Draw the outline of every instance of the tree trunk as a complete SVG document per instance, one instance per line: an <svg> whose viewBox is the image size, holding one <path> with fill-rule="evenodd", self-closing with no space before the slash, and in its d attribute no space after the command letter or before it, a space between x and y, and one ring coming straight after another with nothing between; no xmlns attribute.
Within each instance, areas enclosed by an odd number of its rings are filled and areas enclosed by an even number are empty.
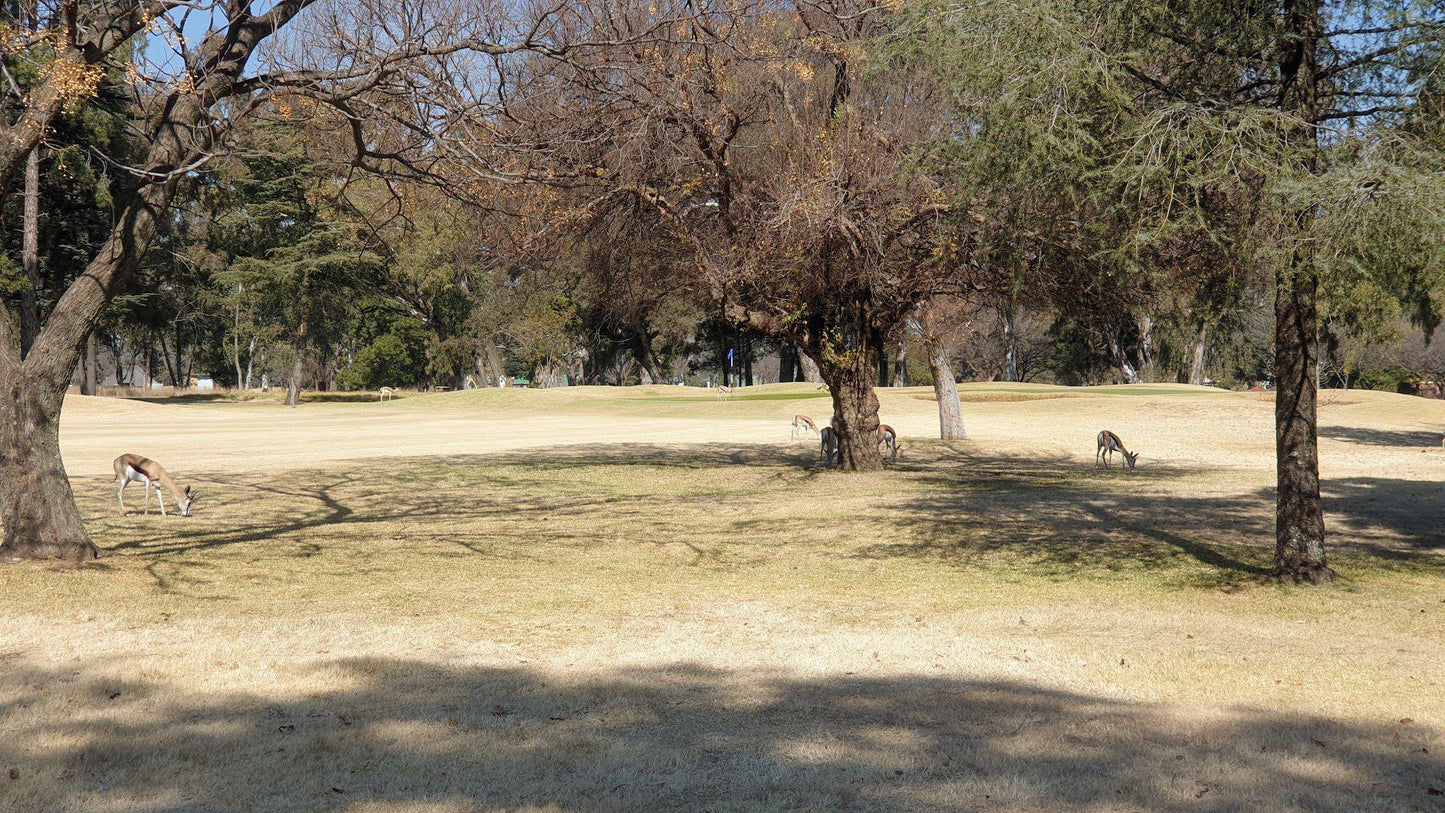
<svg viewBox="0 0 1445 813"><path fill-rule="evenodd" d="M908 376L906 350L906 339L900 339L897 346L897 352L895 357L892 387L906 387L910 385Z"/></svg>
<svg viewBox="0 0 1445 813"><path fill-rule="evenodd" d="M886 350L880 349L877 359L877 377L876 379L878 387L887 387L889 384L889 365Z"/></svg>
<svg viewBox="0 0 1445 813"><path fill-rule="evenodd" d="M1139 356L1140 363L1138 371L1141 381L1148 383L1156 382L1155 358L1152 337L1152 317L1146 314L1138 318L1137 323L1140 337Z"/></svg>
<svg viewBox="0 0 1445 813"><path fill-rule="evenodd" d="M303 363L301 354L298 347L288 383L288 392L285 404L293 407L298 405Z"/></svg>
<svg viewBox="0 0 1445 813"><path fill-rule="evenodd" d="M1111 353L1126 383L1131 384L1138 384L1141 380L1137 371L1128 358L1127 354L1124 350L1119 338L1118 331L1112 327L1105 329L1106 337Z"/></svg>
<svg viewBox="0 0 1445 813"><path fill-rule="evenodd" d="M252 388L253 365L257 338L254 334L249 343L247 354L247 358L244 376L244 389L248 391Z"/></svg>
<svg viewBox="0 0 1445 813"><path fill-rule="evenodd" d="M1318 460L1317 414L1318 326L1316 300L1319 275L1307 246L1296 246L1288 266L1282 266L1276 276L1275 324L1276 436L1277 478L1276 541L1273 575L1280 580L1298 583L1320 584L1332 581L1335 573L1326 562ZM1312 123L1320 119L1318 48L1322 34L1320 0L1288 0L1285 6L1285 39L1280 62L1282 96L1278 107L1306 122L1291 128L1286 135L1287 144L1299 150L1311 169L1318 169L1318 133ZM1316 213L1308 208L1295 216L1296 234L1304 235Z"/></svg>
<svg viewBox="0 0 1445 813"><path fill-rule="evenodd" d="M839 466L846 471L879 471L883 469L883 460L878 447L879 405L874 386L880 352L876 346L857 347L843 356L839 363L820 365L821 370L830 390L839 439Z"/></svg>
<svg viewBox="0 0 1445 813"><path fill-rule="evenodd" d="M1293 268L1281 273L1277 278L1275 347L1277 480L1276 541L1273 576L1289 582L1318 584L1332 581L1334 573L1326 561L1318 463L1316 359L1316 273L1308 257L1298 257Z"/></svg>
<svg viewBox="0 0 1445 813"><path fill-rule="evenodd" d="M798 352L795 345L788 341L782 341L779 346L779 383L790 383L798 380L799 365L798 360Z"/></svg>
<svg viewBox="0 0 1445 813"><path fill-rule="evenodd" d="M238 283L237 290L237 298L233 328L233 358L236 375L236 384L239 388L242 382L242 371L239 344L240 312L240 296L242 289Z"/></svg>
<svg viewBox="0 0 1445 813"><path fill-rule="evenodd" d="M63 387L58 391L28 376L22 376L0 394L0 475L4 483L0 496L3 518L4 538L0 553L5 558L46 558L76 561L96 558L99 554L81 520L61 457L59 441L59 418Z"/></svg>
<svg viewBox="0 0 1445 813"><path fill-rule="evenodd" d="M1204 385L1204 371L1207 343L1207 325L1201 323L1197 340L1194 347L1188 382L1194 385Z"/></svg>
<svg viewBox="0 0 1445 813"><path fill-rule="evenodd" d="M940 420L940 437L945 440L963 439L967 438L962 417L960 400L949 357L945 349L940 343L928 347L928 355Z"/></svg>
<svg viewBox="0 0 1445 813"><path fill-rule="evenodd" d="M1012 382L1020 381L1017 352L1017 341L1015 329L1014 310L1012 302L1000 311L1005 347L1005 363L1003 376L1005 381Z"/></svg>
<svg viewBox="0 0 1445 813"><path fill-rule="evenodd" d="M650 338L642 331L635 333L632 342L632 346L634 357L638 364L641 383L646 384L658 384L665 383L665 378L662 374L653 351Z"/></svg>
<svg viewBox="0 0 1445 813"><path fill-rule="evenodd" d="M40 330L39 305L39 294L42 284L39 268L38 238L39 201L38 147L30 151L25 167L22 236L22 263L26 281L21 293L20 328L21 357L27 355Z"/></svg>
<svg viewBox="0 0 1445 813"><path fill-rule="evenodd" d="M823 383L824 379L818 365L813 358L800 348L798 352L798 360L803 376L803 380L809 383Z"/></svg>
<svg viewBox="0 0 1445 813"><path fill-rule="evenodd" d="M98 340L93 330L87 338L83 362L83 369L81 389L81 395L93 396L97 395L98 361Z"/></svg>

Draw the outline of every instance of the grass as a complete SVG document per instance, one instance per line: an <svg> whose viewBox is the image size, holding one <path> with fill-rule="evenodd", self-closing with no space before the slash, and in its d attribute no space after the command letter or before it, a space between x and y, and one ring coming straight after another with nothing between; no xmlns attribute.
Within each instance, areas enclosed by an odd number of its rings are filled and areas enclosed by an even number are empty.
<svg viewBox="0 0 1445 813"><path fill-rule="evenodd" d="M1444 558L1440 403L1357 393L1325 407L1322 446L1336 587L1316 591L1265 585L1271 515L1270 403L1225 392L1100 388L1072 397L969 401L970 442L932 442L937 420L925 388L882 392L884 418L904 436L904 461L884 475L848 476L818 469L813 444L789 443L788 417L820 406L810 385L788 385L726 400L678 388L473 391L378 403L146 403L76 398L68 405L62 443L82 508L108 557L83 569L24 564L0 569L0 809L140 811L228 810L439 811L506 810L1436 810L1445 784ZM147 453L200 492L192 518L116 515L108 460L123 450ZM1137 472L1092 468L1093 433L1109 427L1142 453Z"/></svg>

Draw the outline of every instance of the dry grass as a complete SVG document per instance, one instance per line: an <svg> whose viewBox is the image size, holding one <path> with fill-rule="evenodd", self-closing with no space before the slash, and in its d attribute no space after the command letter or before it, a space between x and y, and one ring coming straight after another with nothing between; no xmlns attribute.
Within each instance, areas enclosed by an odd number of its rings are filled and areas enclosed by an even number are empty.
<svg viewBox="0 0 1445 813"><path fill-rule="evenodd" d="M31 564L0 570L0 810L196 811L751 810L1438 810L1445 795L1445 679L1442 403L1354 392L1323 408L1323 456L1335 562L1347 578L1330 590L1288 589L1259 584L1270 540L1271 404L1259 398L1183 387L1074 390L966 387L970 442L928 442L937 422L925 389L884 392L884 418L904 435L905 461L883 476L845 476L816 469L813 444L789 444L787 418L830 409L815 387L767 387L726 401L676 388L461 392L385 404L153 403L73 398L63 434L67 461L94 535L113 555L79 570ZM108 461L124 450L153 456L201 492L191 519L116 515ZM1094 432L1107 426L1142 454L1132 474L1090 468Z"/></svg>

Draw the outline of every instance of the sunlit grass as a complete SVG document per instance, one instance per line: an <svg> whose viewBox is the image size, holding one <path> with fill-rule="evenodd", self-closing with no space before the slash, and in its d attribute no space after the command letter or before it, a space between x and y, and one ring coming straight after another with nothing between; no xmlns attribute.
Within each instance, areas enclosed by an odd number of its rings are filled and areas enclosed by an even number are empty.
<svg viewBox="0 0 1445 813"><path fill-rule="evenodd" d="M936 420L925 388L883 393L885 419L902 429L906 454L891 471L854 477L820 469L814 442L789 442L788 416L819 407L814 385L788 385L751 402L667 390L484 391L413 397L397 404L139 404L77 400L67 421L66 452L82 509L108 557L81 569L41 565L0 568L0 661L17 677L0 691L0 770L14 764L21 779L0 785L0 809L232 809L427 810L688 808L709 797L722 809L1141 809L1190 806L1205 785L1221 809L1422 810L1427 778L1440 772L1444 572L1435 492L1445 453L1412 446L1438 416L1432 403L1363 395L1328 412L1324 459L1337 587L1304 590L1267 583L1272 523L1268 403L1230 394L1114 398L1108 391L969 403L970 442L928 440ZM120 449L150 452L201 493L193 517L118 516L107 465ZM1135 472L1092 467L1092 433L1111 425L1147 456Z"/></svg>

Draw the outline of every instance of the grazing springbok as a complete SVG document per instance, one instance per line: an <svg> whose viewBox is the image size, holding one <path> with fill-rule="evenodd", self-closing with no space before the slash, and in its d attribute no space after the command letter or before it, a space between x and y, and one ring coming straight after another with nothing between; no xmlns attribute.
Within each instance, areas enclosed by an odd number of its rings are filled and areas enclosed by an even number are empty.
<svg viewBox="0 0 1445 813"><path fill-rule="evenodd" d="M812 419L804 415L798 414L793 417L792 424L792 439L796 440L801 431L805 439L810 431L816 435L818 431Z"/></svg>
<svg viewBox="0 0 1445 813"><path fill-rule="evenodd" d="M730 398L733 393L733 387L724 385L721 385L716 388L716 394L718 398Z"/></svg>
<svg viewBox="0 0 1445 813"><path fill-rule="evenodd" d="M830 425L822 429L820 433L820 460L825 461L829 467L833 466L835 457L840 457L840 438L835 428Z"/></svg>
<svg viewBox="0 0 1445 813"><path fill-rule="evenodd" d="M380 401L386 401L393 398L395 390L390 387L383 387L379 389Z"/></svg>
<svg viewBox="0 0 1445 813"><path fill-rule="evenodd" d="M880 445L886 445L890 450L889 462L896 461L902 448L898 441L898 438L895 431L891 426L880 424L878 431L878 441Z"/></svg>
<svg viewBox="0 0 1445 813"><path fill-rule="evenodd" d="M113 467L115 474L112 483L120 478L121 484L118 490L118 498L122 515L126 513L122 494L131 481L143 483L145 490L145 500L144 513L148 514L150 490L154 487L159 504L162 516L166 515L162 491L162 486L173 494L182 516L189 517L191 505L197 493L188 486L182 491L161 465L142 456L131 454L124 454L114 460Z"/></svg>
<svg viewBox="0 0 1445 813"><path fill-rule="evenodd" d="M1110 459L1115 451L1120 452L1124 457L1127 467L1131 470L1135 468L1138 454L1129 452L1117 435L1105 429L1097 435L1096 466L1101 459L1106 468L1110 468Z"/></svg>

